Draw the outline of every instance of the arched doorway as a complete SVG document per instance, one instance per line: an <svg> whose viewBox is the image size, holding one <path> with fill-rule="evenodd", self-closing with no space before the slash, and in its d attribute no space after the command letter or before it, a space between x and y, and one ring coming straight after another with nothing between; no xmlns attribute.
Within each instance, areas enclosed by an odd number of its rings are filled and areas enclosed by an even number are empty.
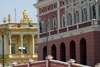
<svg viewBox="0 0 100 67"><path fill-rule="evenodd" d="M83 37L80 41L80 63L84 65L88 64L87 63L87 58L86 55L87 57L86 52L86 41Z"/></svg>
<svg viewBox="0 0 100 67"><path fill-rule="evenodd" d="M52 45L51 52L52 55L54 60L56 60L56 46L54 45Z"/></svg>
<svg viewBox="0 0 100 67"><path fill-rule="evenodd" d="M70 43L70 58L77 60L76 59L76 53L75 42L72 40Z"/></svg>
<svg viewBox="0 0 100 67"><path fill-rule="evenodd" d="M43 51L43 59L44 61L47 53L46 52L46 46L44 46Z"/></svg>
<svg viewBox="0 0 100 67"><path fill-rule="evenodd" d="M60 60L66 62L66 50L65 52L66 48L64 43L61 43L60 48Z"/></svg>

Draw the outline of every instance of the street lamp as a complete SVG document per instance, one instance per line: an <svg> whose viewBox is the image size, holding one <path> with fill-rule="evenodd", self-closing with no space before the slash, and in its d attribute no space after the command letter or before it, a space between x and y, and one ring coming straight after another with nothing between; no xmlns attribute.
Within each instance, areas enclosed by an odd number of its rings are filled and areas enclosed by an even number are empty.
<svg viewBox="0 0 100 67"><path fill-rule="evenodd" d="M22 64L23 62L23 52L25 49L25 47L21 48L23 47L19 47L19 51L22 52L22 56L21 54L22 60Z"/></svg>
<svg viewBox="0 0 100 67"><path fill-rule="evenodd" d="M55 14L57 17L57 13L55 12L51 12L47 14L47 21L46 30L47 28L46 33L46 47L47 57L48 55L48 15L51 13ZM56 25L54 25L54 30L56 30ZM54 22L56 23L55 19ZM53 17L54 19L54 16Z"/></svg>
<svg viewBox="0 0 100 67"><path fill-rule="evenodd" d="M9 36L10 33L11 35L11 31L9 29L5 28L1 29L0 30L1 32L2 30L2 42L3 54L3 66L5 66L5 62L4 51L4 36L5 34ZM10 41L9 42L10 44Z"/></svg>
<svg viewBox="0 0 100 67"><path fill-rule="evenodd" d="M96 5L98 0L95 0L95 2L92 7L93 11L93 19L96 19Z"/></svg>

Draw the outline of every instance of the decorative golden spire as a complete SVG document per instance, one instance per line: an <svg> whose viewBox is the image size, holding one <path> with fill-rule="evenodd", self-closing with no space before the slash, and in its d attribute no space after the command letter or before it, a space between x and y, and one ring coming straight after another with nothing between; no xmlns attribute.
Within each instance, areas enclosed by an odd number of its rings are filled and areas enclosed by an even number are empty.
<svg viewBox="0 0 100 67"><path fill-rule="evenodd" d="M3 21L5 25L7 20L6 19L6 18L5 16Z"/></svg>
<svg viewBox="0 0 100 67"><path fill-rule="evenodd" d="M9 24L11 20L11 19L10 15L9 13L8 18Z"/></svg>

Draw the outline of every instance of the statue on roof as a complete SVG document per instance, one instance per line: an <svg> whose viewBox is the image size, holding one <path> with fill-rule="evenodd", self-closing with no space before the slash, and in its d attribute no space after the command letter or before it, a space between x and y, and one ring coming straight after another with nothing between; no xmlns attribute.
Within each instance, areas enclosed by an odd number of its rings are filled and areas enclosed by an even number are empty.
<svg viewBox="0 0 100 67"><path fill-rule="evenodd" d="M23 13L23 19L29 19L29 17L27 13L26 8Z"/></svg>
<svg viewBox="0 0 100 67"><path fill-rule="evenodd" d="M33 23L32 19L29 19L29 16L26 10L26 8L23 13L23 19L21 19L20 23L30 23L28 22Z"/></svg>

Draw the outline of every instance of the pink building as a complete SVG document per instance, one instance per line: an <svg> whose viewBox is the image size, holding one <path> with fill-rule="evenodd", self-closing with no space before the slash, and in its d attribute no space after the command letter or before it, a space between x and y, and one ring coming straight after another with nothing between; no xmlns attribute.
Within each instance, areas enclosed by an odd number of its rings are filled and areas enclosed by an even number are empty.
<svg viewBox="0 0 100 67"><path fill-rule="evenodd" d="M38 60L44 60L46 56L46 31L48 31L48 50L48 54L53 56L55 60L65 61L71 58L75 59L77 63L83 64L84 65L88 65L92 66L100 62L100 12L100 0L37 0L37 3L33 5L36 7L37 11L38 29ZM93 17L96 16L96 17L94 20ZM48 22L48 26L47 25L47 20ZM93 5L94 3L94 7L93 9ZM97 1L96 3L94 2ZM48 19L47 17L48 14ZM46 29L48 28L48 30ZM55 13L52 13L53 12Z"/></svg>

